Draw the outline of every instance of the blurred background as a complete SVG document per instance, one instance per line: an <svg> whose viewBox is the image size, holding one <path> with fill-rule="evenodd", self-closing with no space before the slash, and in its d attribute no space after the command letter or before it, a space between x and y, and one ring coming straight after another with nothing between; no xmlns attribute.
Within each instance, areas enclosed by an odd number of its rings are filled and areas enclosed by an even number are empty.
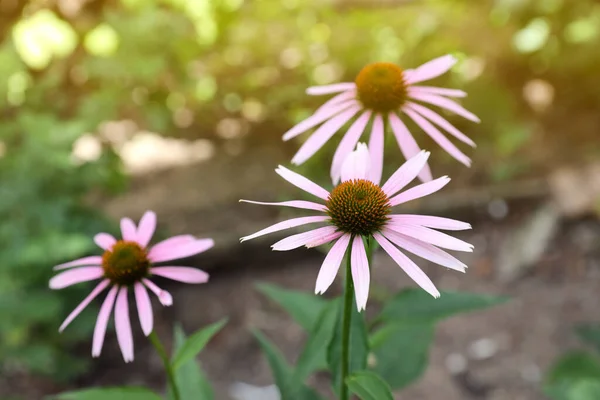
<svg viewBox="0 0 600 400"><path fill-rule="evenodd" d="M594 0L429 0L0 0L0 399L33 399L84 385L145 384L161 388L162 368L140 331L136 331L136 363L124 366L111 332L100 360L89 357L97 304L93 304L60 336L57 327L89 289L86 285L55 292L46 287L54 264L96 252L90 237L101 229L116 232L119 217L139 218L147 208L158 212L160 235L187 233L216 239L216 248L189 261L212 274L212 284L201 286L170 285L176 306L158 311L157 331L168 340L173 320L179 320L189 332L229 314L229 325L200 357L220 399L241 398L239 382L268 386L271 376L248 327L261 327L293 359L303 338L301 330L253 289L256 281L272 281L293 289L312 290L322 255L312 250L273 255L268 250L276 235L240 246L238 238L282 218L280 210L237 203L240 198L270 201L298 198L299 192L273 174L276 164L287 165L301 141L282 143L281 135L325 100L304 95L306 86L352 80L367 62L390 61L409 69L440 55L451 53L461 60L451 72L435 80L438 85L464 89L470 94L462 103L483 120L478 126L455 117L450 120L477 143L477 149L464 149L474 162L470 169L459 164L415 128L415 136L422 147L432 151L434 175L450 175L454 181L443 191L411 206L411 211L459 218L473 223L474 230L462 236L476 246L476 252L463 258L471 267L465 276L423 264L440 289L511 295L514 301L500 307L442 323L429 356L431 364L421 380L403 393L413 399L431 399L443 392L446 399L542 399L543 373L558 354L577 345L571 330L576 323L598 319L600 279L600 4ZM398 289L412 284L385 255L376 255L372 307ZM327 187L331 158L340 136L298 170ZM392 140L386 150L386 175L404 161Z"/></svg>

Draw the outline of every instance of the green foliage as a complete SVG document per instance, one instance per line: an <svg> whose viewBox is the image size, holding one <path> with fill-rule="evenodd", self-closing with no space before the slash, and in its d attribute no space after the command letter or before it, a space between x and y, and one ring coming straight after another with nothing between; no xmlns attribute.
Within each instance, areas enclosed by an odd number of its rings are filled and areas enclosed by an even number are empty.
<svg viewBox="0 0 600 400"><path fill-rule="evenodd" d="M226 323L226 320L222 320L198 331L188 338L185 341L178 349L173 358L172 364L174 369L176 370L195 358L204 348L210 339L221 330Z"/></svg>
<svg viewBox="0 0 600 400"><path fill-rule="evenodd" d="M581 340L593 346L596 350L600 352L600 324L582 324L576 328L576 332Z"/></svg>
<svg viewBox="0 0 600 400"><path fill-rule="evenodd" d="M358 396L362 400L393 400L393 396L389 385L375 373L368 371L360 371L353 374L347 378L346 382L350 390Z"/></svg>
<svg viewBox="0 0 600 400"><path fill-rule="evenodd" d="M181 365L176 368L175 373L175 380L179 390L182 399L191 399L214 400L214 392L207 378L194 358L190 358ZM175 354L180 354L186 344L191 339L186 339L184 331L180 325L176 325L174 329L174 350ZM203 330L211 328L210 326ZM222 322L216 323L221 324Z"/></svg>
<svg viewBox="0 0 600 400"><path fill-rule="evenodd" d="M96 388L73 391L50 397L53 399L60 400L139 400L161 400L162 398L148 389L140 387L113 387L109 388Z"/></svg>

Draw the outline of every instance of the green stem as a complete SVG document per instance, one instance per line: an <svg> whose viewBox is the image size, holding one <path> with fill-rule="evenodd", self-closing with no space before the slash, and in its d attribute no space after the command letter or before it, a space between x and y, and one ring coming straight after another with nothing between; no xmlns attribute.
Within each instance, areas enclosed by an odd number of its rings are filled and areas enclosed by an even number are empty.
<svg viewBox="0 0 600 400"><path fill-rule="evenodd" d="M348 389L345 381L348 375L349 369L349 348L351 325L353 290L351 271L351 253L348 249L347 256L345 280L344 301L343 309L342 332L341 382L340 395L340 400L348 400Z"/></svg>
<svg viewBox="0 0 600 400"><path fill-rule="evenodd" d="M168 356L163 345L154 331L153 330L149 336L149 338L152 344L155 348L161 359L164 365L172 395L173 395L173 400L180 400L179 390L176 383L173 369Z"/></svg>

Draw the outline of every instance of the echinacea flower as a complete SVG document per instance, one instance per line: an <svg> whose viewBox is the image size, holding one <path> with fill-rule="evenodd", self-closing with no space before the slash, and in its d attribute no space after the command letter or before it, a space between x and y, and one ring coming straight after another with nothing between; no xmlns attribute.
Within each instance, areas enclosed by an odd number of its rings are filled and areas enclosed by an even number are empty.
<svg viewBox="0 0 600 400"><path fill-rule="evenodd" d="M392 214L393 207L438 191L451 180L447 177L442 177L399 192L416 177L426 164L430 153L422 151L410 159L397 170L383 186L379 187L380 171L377 159L372 166L367 145L359 143L357 149L348 155L341 169L341 182L330 192L308 179L281 166L276 169L277 173L290 183L323 200L324 204L300 200L271 203L241 200L248 203L285 206L320 211L321 215L293 218L276 224L241 239L243 241L286 229L314 223L324 223L325 226L282 239L272 246L273 250L280 251L290 250L303 246L309 248L333 242L332 246L325 258L316 281L315 293L322 294L329 288L336 276L343 258L348 249L358 311L366 307L370 281L370 273L366 251L363 241L364 237L372 237L413 280L434 297L439 297L440 293L424 272L410 259L399 248L435 263L465 273L466 265L440 248L472 253L473 245L436 230L463 230L472 228L468 223L440 217L403 214Z"/></svg>
<svg viewBox="0 0 600 400"><path fill-rule="evenodd" d="M410 132L399 116L406 115L428 134L432 139L454 158L469 167L472 161L448 139L435 125L442 129L460 141L474 147L475 143L440 115L422 104L433 105L452 112L474 122L480 122L479 118L448 97L458 98L467 96L464 91L453 89L416 85L421 82L434 78L446 72L456 63L456 59L449 54L430 61L412 70L404 70L395 64L387 62L378 62L367 65L359 73L354 82L340 83L322 86L309 87L306 93L310 95L337 94L324 104L311 116L293 127L283 135L283 140L289 140L316 126L320 125L303 144L291 160L293 164L300 165L311 157L344 125L358 115L339 144L333 158L331 168L331 177L334 184L339 181L343 162L347 155L354 149L367 125L372 121L369 149L373 159L382 159L384 151L384 137L385 123L389 124L395 136L401 151L407 160L419 153L420 149ZM430 181L432 177L429 166L425 165L418 175L422 181Z"/></svg>
<svg viewBox="0 0 600 400"><path fill-rule="evenodd" d="M103 256L89 256L56 266L55 270L66 270L53 277L49 283L50 289L61 289L78 283L100 279L100 283L91 292L71 313L59 328L61 332L80 314L87 305L105 289L110 288L99 312L93 336L92 357L100 356L110 315L114 307L115 328L119 345L125 362L133 361L134 357L133 339L129 314L128 293L133 290L142 331L147 336L153 331L153 312L147 289L155 294L163 306L172 305L172 297L168 292L160 288L150 280L153 275L187 283L197 284L206 282L209 277L207 273L199 269L182 266L154 266L154 264L187 257L206 251L214 245L213 239L197 239L190 235L175 236L148 247L156 227L156 214L148 210L142 217L138 227L129 217L120 220L122 239L118 240L108 233L99 233L94 238L95 243L104 250Z"/></svg>

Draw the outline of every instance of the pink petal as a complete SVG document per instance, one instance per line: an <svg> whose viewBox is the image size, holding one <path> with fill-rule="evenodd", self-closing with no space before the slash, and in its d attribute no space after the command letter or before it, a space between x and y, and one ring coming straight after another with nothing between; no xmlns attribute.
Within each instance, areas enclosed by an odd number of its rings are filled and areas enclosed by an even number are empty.
<svg viewBox="0 0 600 400"><path fill-rule="evenodd" d="M211 239L198 239L191 242L185 243L167 248L160 252L156 251L149 253L149 258L151 262L155 263L167 261L189 257L203 252L213 247L215 242Z"/></svg>
<svg viewBox="0 0 600 400"><path fill-rule="evenodd" d="M384 149L384 126L382 116L378 113L374 119L368 147L369 149L371 162L370 175L370 180L379 185L381 181L383 167Z"/></svg>
<svg viewBox="0 0 600 400"><path fill-rule="evenodd" d="M429 216L405 214L398 214L396 215L389 215L392 221L399 223L422 226L437 229L456 231L461 230L467 230L472 228L469 223L447 218L433 216Z"/></svg>
<svg viewBox="0 0 600 400"><path fill-rule="evenodd" d="M318 151L329 139L362 108L358 104L353 106L330 119L318 128L301 147L291 160L293 164L298 165L302 164Z"/></svg>
<svg viewBox="0 0 600 400"><path fill-rule="evenodd" d="M280 165L275 171L278 174L290 183L299 188L311 194L324 200L327 200L329 196L329 192L322 188L322 187L301 175L294 172Z"/></svg>
<svg viewBox="0 0 600 400"><path fill-rule="evenodd" d="M357 118L357 119L351 126L343 138L336 150L333 159L330 172L333 183L336 184L340 180L341 168L346 157L352 152L361 136L371 116L372 111L367 110Z"/></svg>
<svg viewBox="0 0 600 400"><path fill-rule="evenodd" d="M90 257L85 257L72 261L57 265L52 269L56 271L72 267L79 266L100 266L102 263L102 256L88 256Z"/></svg>
<svg viewBox="0 0 600 400"><path fill-rule="evenodd" d="M421 151L407 161L399 168L396 171L385 183L382 188L383 191L389 198L402 189L416 177L426 164L429 157L430 153L426 151Z"/></svg>
<svg viewBox="0 0 600 400"><path fill-rule="evenodd" d="M78 283L85 282L100 278L105 274L101 266L87 266L85 267L79 267L62 272L50 279L49 286L52 289L61 289Z"/></svg>
<svg viewBox="0 0 600 400"><path fill-rule="evenodd" d="M173 302L172 295L171 297L170 293L160 288L155 284L151 281L149 279L143 278L142 283L155 294L158 298L162 305L167 306L171 306Z"/></svg>
<svg viewBox="0 0 600 400"><path fill-rule="evenodd" d="M172 266L167 266L163 267L157 267L151 268L150 272L154 275L161 276L170 279L186 283L194 284L198 284L207 282L209 278L209 274L199 269L190 267Z"/></svg>
<svg viewBox="0 0 600 400"><path fill-rule="evenodd" d="M420 226L399 224L394 222L388 222L386 225L387 228L393 231L439 247L457 251L472 252L473 250L473 245L441 232L436 231L432 229Z"/></svg>
<svg viewBox="0 0 600 400"><path fill-rule="evenodd" d="M411 188L403 192L392 198L391 197L390 204L391 206L395 206L415 199L423 197L438 191L450 182L450 178L446 176L443 176L432 181L421 184L417 186Z"/></svg>
<svg viewBox="0 0 600 400"><path fill-rule="evenodd" d="M408 108L404 108L403 111L434 140L439 145L454 158L468 167L471 165L471 160L453 144L437 129L427 120L420 115Z"/></svg>
<svg viewBox="0 0 600 400"><path fill-rule="evenodd" d="M363 179L363 180L368 178L370 171L370 161L368 147L363 143L359 143L356 150L350 153L345 160L341 170L341 178L342 182L352 180Z"/></svg>
<svg viewBox="0 0 600 400"><path fill-rule="evenodd" d="M359 312L366 308L368 297L370 282L370 274L367 255L365 250L363 241L361 236L356 236L353 240L351 252L351 266L352 278L354 286L357 307Z"/></svg>
<svg viewBox="0 0 600 400"><path fill-rule="evenodd" d="M325 258L321 267L316 281L315 294L322 294L331 286L338 272L341 263L347 250L351 235L345 233L332 247Z"/></svg>
<svg viewBox="0 0 600 400"><path fill-rule="evenodd" d="M309 248L317 247L331 242L337 239L343 235L344 233L340 231L338 231L334 229L335 230L331 230L329 234L324 235L321 237L313 241L307 242L305 246Z"/></svg>
<svg viewBox="0 0 600 400"><path fill-rule="evenodd" d="M434 297L439 298L440 294L433 283L425 273L411 260L401 252L379 233L375 233L373 236L381 246L390 256L405 272L410 278L414 280L417 284Z"/></svg>
<svg viewBox="0 0 600 400"><path fill-rule="evenodd" d="M327 207L325 205L307 201L298 200L294 201L274 202L263 202L253 201L241 199L240 202L253 204L266 205L271 205L284 206L303 209L308 209L312 210L323 211L323 212L327 211Z"/></svg>
<svg viewBox="0 0 600 400"><path fill-rule="evenodd" d="M149 252L149 258L153 258L153 255L161 253L166 250L168 251L174 247L190 243L196 240L192 235L178 235L162 241L158 243L151 248Z"/></svg>
<svg viewBox="0 0 600 400"><path fill-rule="evenodd" d="M347 101L332 104L327 106L323 105L319 110L284 133L282 139L285 141L289 140L318 125L354 105L358 104L356 100L352 99Z"/></svg>
<svg viewBox="0 0 600 400"><path fill-rule="evenodd" d="M330 99L322 105L316 110L314 114L318 114L329 109L332 106L339 104L348 100L356 100L356 90L349 90L336 95Z"/></svg>
<svg viewBox="0 0 600 400"><path fill-rule="evenodd" d="M409 95L413 93L435 94L444 96L461 98L466 97L467 93L461 90L437 87L427 86L409 86Z"/></svg>
<svg viewBox="0 0 600 400"><path fill-rule="evenodd" d="M412 98L417 100L435 105L453 112L465 118L474 122L480 122L480 119L474 114L467 110L463 107L457 103L451 100L437 95L429 94L416 94L416 93L412 95Z"/></svg>
<svg viewBox="0 0 600 400"><path fill-rule="evenodd" d="M397 233L388 229L384 229L382 233L389 240L396 245L418 256L435 263L460 272L465 272L467 266L454 257L442 250L432 245L405 235Z"/></svg>
<svg viewBox="0 0 600 400"><path fill-rule="evenodd" d="M307 224L327 221L331 218L328 216L311 216L307 217L303 217L295 218L280 222L273 225L257 232L251 235L246 236L241 238L240 241L242 242L253 239L260 236L279 231Z"/></svg>
<svg viewBox="0 0 600 400"><path fill-rule="evenodd" d="M139 319L140 319L140 323L143 333L147 336L152 332L153 328L153 313L151 304L149 296L147 291L143 284L137 281L134 285L134 290Z"/></svg>
<svg viewBox="0 0 600 400"><path fill-rule="evenodd" d="M305 90L308 95L322 95L329 94L355 89L356 87L355 83L351 82L341 83L320 86L316 86L310 87Z"/></svg>
<svg viewBox="0 0 600 400"><path fill-rule="evenodd" d="M98 233L94 238L94 242L101 248L105 250L109 249L116 243L116 239L111 235L107 233Z"/></svg>
<svg viewBox="0 0 600 400"><path fill-rule="evenodd" d="M109 285L110 282L107 278L99 283L85 299L72 311L59 328L59 332L62 332L89 304L93 299Z"/></svg>
<svg viewBox="0 0 600 400"><path fill-rule="evenodd" d="M120 222L121 231L123 240L128 241L133 241L137 242L137 228L134 222L129 218L122 218Z"/></svg>
<svg viewBox="0 0 600 400"><path fill-rule="evenodd" d="M421 105L414 103L409 102L405 106L415 111L439 126L444 129L453 136L459 140L473 147L476 147L476 144L468 137L461 132L438 114L431 110Z"/></svg>
<svg viewBox="0 0 600 400"><path fill-rule="evenodd" d="M415 69L414 71L406 81L407 84L411 84L431 79L436 77L446 72L457 62L456 58L450 55L444 55L446 56L439 57L424 64Z"/></svg>
<svg viewBox="0 0 600 400"><path fill-rule="evenodd" d="M129 311L127 295L127 287L122 287L119 291L116 302L115 311L115 327L117 335L117 338L125 363L132 362L134 359L134 352L133 339L129 315Z"/></svg>
<svg viewBox="0 0 600 400"><path fill-rule="evenodd" d="M142 217L140 221L139 226L137 230L137 241L142 247L146 247L150 241L155 231L156 225L157 220L156 215L153 211L147 211Z"/></svg>
<svg viewBox="0 0 600 400"><path fill-rule="evenodd" d="M323 227L299 234L293 235L279 241L270 247L275 251L285 251L294 249L314 242L319 241L325 236L331 235L337 229L332 226Z"/></svg>
<svg viewBox="0 0 600 400"><path fill-rule="evenodd" d="M421 151L415 140L403 122L398 117L395 113L390 113L388 117L389 121L402 153L407 161ZM426 163L418 175L422 181L427 182L433 179L429 166Z"/></svg>
<svg viewBox="0 0 600 400"><path fill-rule="evenodd" d="M93 335L92 356L95 357L99 357L102 349L106 331L109 318L113 308L118 289L118 286L113 286L108 293L102 305L98 315Z"/></svg>

